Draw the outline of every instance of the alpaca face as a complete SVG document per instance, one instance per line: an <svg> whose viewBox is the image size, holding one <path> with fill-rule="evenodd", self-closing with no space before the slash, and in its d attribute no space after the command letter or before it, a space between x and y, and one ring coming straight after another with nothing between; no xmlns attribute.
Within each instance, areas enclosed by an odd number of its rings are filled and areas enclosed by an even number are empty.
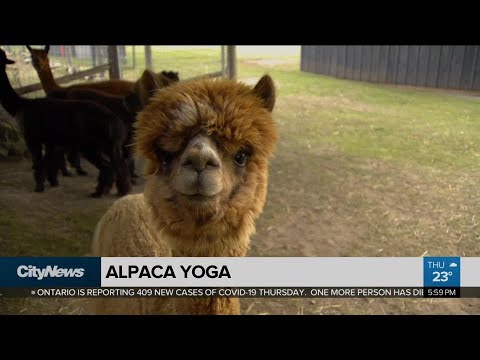
<svg viewBox="0 0 480 360"><path fill-rule="evenodd" d="M50 72L49 58L48 57L49 46L48 46L44 49L34 49L29 46L26 47L29 51L31 55L32 60L32 64L36 71L40 73L46 72Z"/></svg>
<svg viewBox="0 0 480 360"><path fill-rule="evenodd" d="M148 159L145 196L155 215L160 226L173 234L189 228L215 228L216 232L241 227L246 222L251 229L253 220L260 214L265 201L268 171L268 159L273 152L277 139L277 134L271 114L275 98L273 82L270 77L264 76L254 88L228 80L202 80L180 83L158 91L149 104L137 117L136 142L138 151Z"/></svg>
<svg viewBox="0 0 480 360"><path fill-rule="evenodd" d="M164 87L169 86L174 83L179 81L179 77L177 72L168 71L163 71L160 73L155 73L149 70L144 70L140 79L137 80L134 85L134 92L125 98L126 105L130 112L135 115L143 109L155 92L157 90Z"/></svg>

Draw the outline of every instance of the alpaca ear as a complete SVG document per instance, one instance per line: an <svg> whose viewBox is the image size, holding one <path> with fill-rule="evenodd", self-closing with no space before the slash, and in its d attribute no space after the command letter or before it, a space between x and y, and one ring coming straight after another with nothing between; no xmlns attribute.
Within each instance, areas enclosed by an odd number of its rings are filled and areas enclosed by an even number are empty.
<svg viewBox="0 0 480 360"><path fill-rule="evenodd" d="M154 91L155 90L159 87L156 80L155 75L152 71L151 71L147 69L143 72L140 82L141 86L148 92Z"/></svg>
<svg viewBox="0 0 480 360"><path fill-rule="evenodd" d="M171 82L176 82L180 81L179 74L178 72L170 71L161 71L163 72L159 73L165 77L166 77L173 81Z"/></svg>
<svg viewBox="0 0 480 360"><path fill-rule="evenodd" d="M161 88L166 87L174 83L176 81L171 78L163 74L164 73L158 73L160 74L155 74L155 79L157 86L157 88Z"/></svg>
<svg viewBox="0 0 480 360"><path fill-rule="evenodd" d="M252 91L258 97L263 100L265 108L271 112L273 110L275 102L275 87L273 81L269 75L264 75L257 83Z"/></svg>
<svg viewBox="0 0 480 360"><path fill-rule="evenodd" d="M46 45L44 49L47 54L48 54L48 53L50 49L50 45Z"/></svg>
<svg viewBox="0 0 480 360"><path fill-rule="evenodd" d="M32 48L28 45L26 45L26 46L30 53L32 52Z"/></svg>

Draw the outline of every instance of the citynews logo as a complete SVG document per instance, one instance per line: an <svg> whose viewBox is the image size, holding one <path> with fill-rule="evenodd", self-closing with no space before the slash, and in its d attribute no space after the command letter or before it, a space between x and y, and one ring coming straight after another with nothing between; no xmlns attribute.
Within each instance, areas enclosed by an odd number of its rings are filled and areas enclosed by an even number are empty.
<svg viewBox="0 0 480 360"><path fill-rule="evenodd" d="M84 276L85 268L60 268L56 265L52 267L49 265L44 268L39 268L35 266L29 265L22 265L17 268L17 275L22 278L27 278L25 277L33 278L37 278L37 280L41 280L49 277L53 278L66 277L75 277L79 278Z"/></svg>

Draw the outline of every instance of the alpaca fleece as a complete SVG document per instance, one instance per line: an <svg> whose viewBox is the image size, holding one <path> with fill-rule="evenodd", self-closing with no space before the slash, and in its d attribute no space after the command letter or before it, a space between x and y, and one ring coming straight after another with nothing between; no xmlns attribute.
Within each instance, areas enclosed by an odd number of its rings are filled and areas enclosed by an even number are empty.
<svg viewBox="0 0 480 360"><path fill-rule="evenodd" d="M97 256L245 256L249 248L250 237L255 231L255 219L261 214L266 198L268 179L268 160L274 151L277 140L277 132L271 114L275 99L273 82L269 76L264 76L254 88L229 80L200 80L176 84L158 91L147 106L137 117L135 142L137 151L147 159L145 193L129 196L116 202L107 212L96 227L93 243L93 254ZM189 197L178 193L175 189L176 170L183 166L180 161L190 141L200 135L209 138L213 148L217 150L221 165L218 169L218 180L221 191L211 200L200 203ZM130 302L110 302L106 299L97 303L96 313L118 313L124 311L143 314L173 312L184 314L238 314L240 310L238 298L181 298L167 300L143 299ZM243 167L233 162L237 154L248 154L248 159Z"/></svg>

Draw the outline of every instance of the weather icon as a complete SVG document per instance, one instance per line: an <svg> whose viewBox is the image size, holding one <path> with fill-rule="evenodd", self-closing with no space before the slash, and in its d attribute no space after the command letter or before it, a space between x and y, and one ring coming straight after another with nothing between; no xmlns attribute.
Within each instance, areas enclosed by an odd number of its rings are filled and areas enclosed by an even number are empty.
<svg viewBox="0 0 480 360"><path fill-rule="evenodd" d="M453 262L449 264L449 267L458 267L458 264L454 262Z"/></svg>

